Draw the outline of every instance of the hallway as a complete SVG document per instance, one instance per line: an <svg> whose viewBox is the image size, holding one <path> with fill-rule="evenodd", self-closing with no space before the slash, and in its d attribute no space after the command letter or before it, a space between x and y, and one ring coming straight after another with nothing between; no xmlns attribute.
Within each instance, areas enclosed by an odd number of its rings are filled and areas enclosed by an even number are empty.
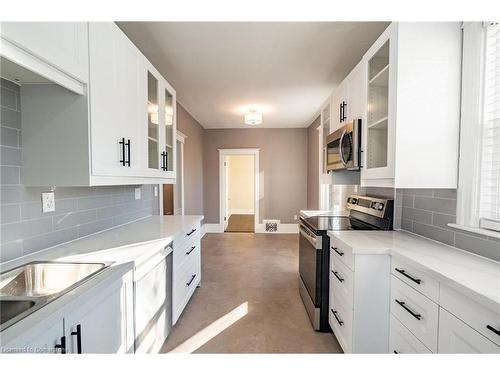
<svg viewBox="0 0 500 375"><path fill-rule="evenodd" d="M296 235L225 233L227 234L207 234L202 240L202 277L201 286L196 292L165 343L162 352L177 351L203 353L342 353L341 349L332 333L318 333L313 330L299 295L298 286L298 240Z"/></svg>

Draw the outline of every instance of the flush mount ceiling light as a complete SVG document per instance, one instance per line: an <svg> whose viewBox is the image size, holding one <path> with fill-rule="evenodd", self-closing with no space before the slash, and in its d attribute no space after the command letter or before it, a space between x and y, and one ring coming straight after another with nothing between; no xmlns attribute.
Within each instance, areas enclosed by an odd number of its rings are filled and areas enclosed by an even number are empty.
<svg viewBox="0 0 500 375"><path fill-rule="evenodd" d="M253 110L250 110L245 114L244 119L245 124L250 125L258 125L262 123L262 113L255 109L251 109Z"/></svg>

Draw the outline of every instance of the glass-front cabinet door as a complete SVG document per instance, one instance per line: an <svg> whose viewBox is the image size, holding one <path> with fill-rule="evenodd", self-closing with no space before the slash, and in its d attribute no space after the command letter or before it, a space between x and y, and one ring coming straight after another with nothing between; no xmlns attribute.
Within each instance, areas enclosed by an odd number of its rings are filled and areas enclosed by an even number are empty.
<svg viewBox="0 0 500 375"><path fill-rule="evenodd" d="M147 128L148 144L148 153L147 164L149 169L159 170L159 145L160 141L159 132L159 121L160 117L159 104L159 80L148 70L147 81L147 97L148 119L147 123L148 129Z"/></svg>
<svg viewBox="0 0 500 375"><path fill-rule="evenodd" d="M175 155L174 150L176 142L175 141L176 139L174 131L175 131L175 122L176 118L175 113L175 100L174 95L168 87L164 91L164 96L165 106L164 104L165 116L164 130L165 148L162 157L162 169L166 172L174 172L174 161Z"/></svg>
<svg viewBox="0 0 500 375"><path fill-rule="evenodd" d="M170 179L164 183L175 183L175 179L176 141L176 93L172 86L159 74L154 67L150 65L146 65L147 78L145 76L147 89L145 94L147 98L147 119L143 134L147 142L143 143L145 149L143 153L149 176L162 179Z"/></svg>

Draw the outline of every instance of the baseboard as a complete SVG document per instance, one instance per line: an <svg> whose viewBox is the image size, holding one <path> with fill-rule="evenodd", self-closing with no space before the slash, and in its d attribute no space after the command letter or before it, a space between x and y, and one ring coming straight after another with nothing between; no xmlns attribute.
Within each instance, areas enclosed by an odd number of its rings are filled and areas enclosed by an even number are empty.
<svg viewBox="0 0 500 375"><path fill-rule="evenodd" d="M279 223L277 232L266 232L265 229L265 225L263 224L258 224L256 228L255 233L259 233L280 234L288 234L299 233L299 228L298 224L280 224Z"/></svg>
<svg viewBox="0 0 500 375"><path fill-rule="evenodd" d="M222 233L224 232L223 227L224 226L218 223L212 224L206 223L205 225L204 223L205 233Z"/></svg>
<svg viewBox="0 0 500 375"><path fill-rule="evenodd" d="M232 209L230 210L229 211L229 216L234 214L241 215L252 215L254 214L254 210L252 209Z"/></svg>

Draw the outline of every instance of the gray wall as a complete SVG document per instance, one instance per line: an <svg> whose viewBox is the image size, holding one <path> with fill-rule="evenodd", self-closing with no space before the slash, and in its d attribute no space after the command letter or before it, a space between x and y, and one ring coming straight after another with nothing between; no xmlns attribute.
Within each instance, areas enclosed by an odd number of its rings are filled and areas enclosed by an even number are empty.
<svg viewBox="0 0 500 375"><path fill-rule="evenodd" d="M319 115L307 129L307 158L308 162L307 179L307 209L313 210L315 209L319 209L319 172L318 168L319 160L319 145L318 132L316 129L320 126L321 120Z"/></svg>
<svg viewBox="0 0 500 375"><path fill-rule="evenodd" d="M396 226L406 230L455 247L493 259L500 261L500 240L495 238L458 230L446 225L449 223L454 223L456 219L456 203L457 195L455 189L396 189Z"/></svg>
<svg viewBox="0 0 500 375"><path fill-rule="evenodd" d="M50 187L25 187L21 181L22 157L21 120L19 86L2 79L0 83L1 89L0 103L1 107L0 123L1 137L0 135L1 150L0 167L1 171L0 186L0 205L1 209L0 222L0 261L5 261L36 251L151 215L157 207L157 198L153 199L152 185L142 185L142 199L136 201L134 197L134 186L93 187L55 188L56 212L41 214L41 192L50 190Z"/></svg>
<svg viewBox="0 0 500 375"><path fill-rule="evenodd" d="M184 151L184 194L185 214L190 215L204 215L203 187L204 183L203 176L204 174L203 165L204 134L205 130L178 102L177 107L177 129L189 137L185 140Z"/></svg>
<svg viewBox="0 0 500 375"><path fill-rule="evenodd" d="M205 139L204 150L204 179L205 223L219 223L219 148L260 148L260 194L261 198L259 203L260 219L280 219L282 223L295 223L294 216L307 205L307 129L255 129L206 129L204 135Z"/></svg>

